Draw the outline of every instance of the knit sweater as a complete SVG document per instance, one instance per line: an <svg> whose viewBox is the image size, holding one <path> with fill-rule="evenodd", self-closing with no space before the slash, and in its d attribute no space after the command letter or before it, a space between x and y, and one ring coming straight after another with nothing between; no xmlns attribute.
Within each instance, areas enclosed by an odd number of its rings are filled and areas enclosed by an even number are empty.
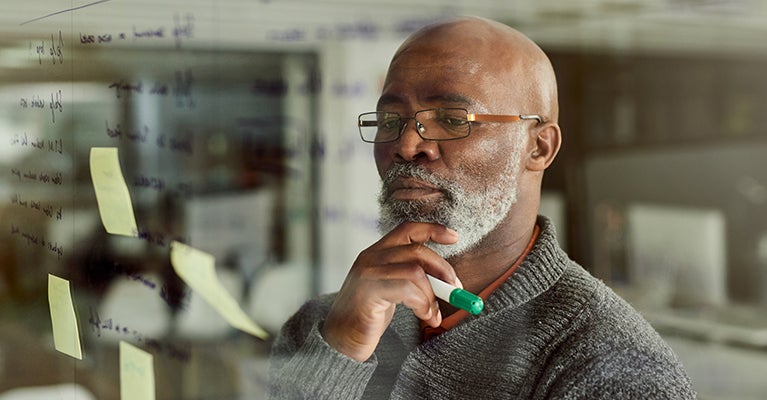
<svg viewBox="0 0 767 400"><path fill-rule="evenodd" d="M283 327L272 348L269 373L269 392L272 399L684 399L696 398L689 379L677 357L648 323L628 304L602 283L569 258L556 241L554 228L546 218L539 217L540 235L533 248L509 279L488 298L481 314L468 316L449 331L423 342L419 321L409 309L400 305L371 358L364 362L358 362L332 349L321 337L320 328L335 295L326 295L305 304Z"/></svg>

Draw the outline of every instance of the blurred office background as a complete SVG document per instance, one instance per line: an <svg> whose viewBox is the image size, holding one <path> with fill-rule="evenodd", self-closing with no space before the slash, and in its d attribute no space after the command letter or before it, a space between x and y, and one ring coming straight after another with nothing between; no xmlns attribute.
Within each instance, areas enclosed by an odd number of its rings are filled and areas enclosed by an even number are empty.
<svg viewBox="0 0 767 400"><path fill-rule="evenodd" d="M559 0L401 1L301 0L81 1L26 0L0 4L0 399L42 398L119 399L117 341L127 340L154 354L158 399L247 399L263 397L269 343L234 330L174 275L168 259L170 240L180 240L216 256L218 276L253 319L272 334L308 297L337 289L358 252L375 242L378 182L370 146L359 141L355 116L374 108L389 59L401 41L419 27L448 16L470 14L494 18L521 30L541 45L551 57L559 79L563 150L546 176L542 212L553 219L568 254L634 304L672 345L686 366L702 399L761 399L767 395L767 250L767 2L755 0ZM88 164L90 147L117 147L139 225L139 239L107 235L100 222ZM84 349L82 362L53 351L46 292L48 272L70 280Z"/></svg>

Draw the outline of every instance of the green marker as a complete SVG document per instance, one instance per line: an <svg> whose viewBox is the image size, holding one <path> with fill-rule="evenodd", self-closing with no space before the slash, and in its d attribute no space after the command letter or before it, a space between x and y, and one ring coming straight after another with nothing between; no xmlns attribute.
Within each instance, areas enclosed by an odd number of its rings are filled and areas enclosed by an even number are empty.
<svg viewBox="0 0 767 400"><path fill-rule="evenodd" d="M437 297L447 302L455 307L465 310L472 314L478 314L483 310L484 304L483 300L478 296L433 277L427 274L429 281L436 296Z"/></svg>

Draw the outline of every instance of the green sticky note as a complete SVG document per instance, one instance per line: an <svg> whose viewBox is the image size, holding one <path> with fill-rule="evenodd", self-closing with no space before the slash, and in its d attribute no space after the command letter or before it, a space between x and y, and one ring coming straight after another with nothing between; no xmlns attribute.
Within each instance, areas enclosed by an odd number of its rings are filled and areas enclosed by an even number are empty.
<svg viewBox="0 0 767 400"><path fill-rule="evenodd" d="M90 155L90 171L102 222L107 232L111 234L135 237L139 235L129 191L120 166L117 148L91 148Z"/></svg>
<svg viewBox="0 0 767 400"><path fill-rule="evenodd" d="M120 359L120 386L121 400L155 400L155 381L152 355L124 341L120 341L119 345Z"/></svg>
<svg viewBox="0 0 767 400"><path fill-rule="evenodd" d="M56 350L75 358L79 360L83 360L77 321L71 294L69 281L50 274L48 276L48 296L53 332L54 346Z"/></svg>
<svg viewBox="0 0 767 400"><path fill-rule="evenodd" d="M268 333L252 321L218 279L215 270L215 260L212 255L174 240L171 244L171 264L176 272L195 292L203 297L231 326L262 339L268 338Z"/></svg>

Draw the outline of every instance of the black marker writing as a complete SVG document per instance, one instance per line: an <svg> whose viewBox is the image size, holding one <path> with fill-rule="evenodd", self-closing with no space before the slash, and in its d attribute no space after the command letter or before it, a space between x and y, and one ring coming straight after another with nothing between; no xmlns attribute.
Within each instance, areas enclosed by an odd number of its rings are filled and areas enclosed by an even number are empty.
<svg viewBox="0 0 767 400"><path fill-rule="evenodd" d="M158 147L163 149L167 148L172 151L189 154L193 154L193 144L192 137L194 136L193 132L186 132L182 135L169 136L165 134L159 134L152 140L153 133L148 126L144 125L140 130L131 130L123 129L119 123L114 126L110 125L110 121L105 121L105 133L110 138L118 140L126 140L131 142L144 143L148 144L153 143Z"/></svg>
<svg viewBox="0 0 767 400"><path fill-rule="evenodd" d="M174 15L174 22L173 35L176 44L176 48L180 48L182 43L182 39L187 39L193 37L194 24L194 16L190 14L185 14L185 23L182 23L181 19L178 15Z"/></svg>
<svg viewBox="0 0 767 400"><path fill-rule="evenodd" d="M41 109L45 108L45 101L41 99L38 95L34 95L30 98L20 98L20 106L23 108L36 108Z"/></svg>
<svg viewBox="0 0 767 400"><path fill-rule="evenodd" d="M28 139L26 131L23 135L15 134L13 138L11 140L11 145L28 146L29 142Z"/></svg>
<svg viewBox="0 0 767 400"><path fill-rule="evenodd" d="M176 99L176 103L178 107L194 108L195 104L192 97L192 85L194 81L191 69L188 68L183 71L175 71L175 84L173 89L173 93Z"/></svg>
<svg viewBox="0 0 767 400"><path fill-rule="evenodd" d="M37 55L38 55L38 64L42 65L42 55L45 54L45 45L44 41L41 41L40 44L35 46Z"/></svg>
<svg viewBox="0 0 767 400"><path fill-rule="evenodd" d="M55 123L55 111L63 112L62 97L62 93L60 89L58 92L51 93L51 100L49 106L51 110L52 116L52 122Z"/></svg>
<svg viewBox="0 0 767 400"><path fill-rule="evenodd" d="M89 307L90 315L88 322L91 327L91 331L98 337L101 337L103 331L113 332L122 335L131 337L138 342L143 344L149 351L159 354L163 354L168 357L184 362L188 362L191 357L191 346L187 343L179 345L170 343L164 343L158 340L144 336L142 333L110 318L102 320L97 312L91 307Z"/></svg>
<svg viewBox="0 0 767 400"><path fill-rule="evenodd" d="M123 138L123 137L129 141L134 142L146 143L149 135L149 129L146 125L140 130L129 130L123 131L120 124L116 124L115 128L111 128L108 121L105 121L107 137L108 136L111 138Z"/></svg>
<svg viewBox="0 0 767 400"><path fill-rule="evenodd" d="M136 84L131 84L124 81L120 81L118 82L114 82L109 85L109 89L115 89L116 98L120 98L123 97L123 92L129 95L132 93L143 93L143 84L140 82Z"/></svg>
<svg viewBox="0 0 767 400"><path fill-rule="evenodd" d="M40 201L26 199L20 194L16 193L11 196L11 204L37 211L49 218L59 220L63 220L63 210L61 206L50 204L45 204Z"/></svg>
<svg viewBox="0 0 767 400"><path fill-rule="evenodd" d="M153 189L159 191L163 190L165 187L165 180L161 178L155 177L150 177L139 175L134 178L134 186L139 187L143 187Z"/></svg>
<svg viewBox="0 0 767 400"><path fill-rule="evenodd" d="M18 236L24 239L28 246L38 246L56 255L60 260L64 253L63 245L57 244L59 242L47 240L44 236L35 234L21 229L18 225L11 224L11 236Z"/></svg>
<svg viewBox="0 0 767 400"><path fill-rule="evenodd" d="M95 36L91 34L86 34L80 33L79 35L81 44L86 44L95 43Z"/></svg>
<svg viewBox="0 0 767 400"><path fill-rule="evenodd" d="M155 176L146 176L139 174L134 176L133 183L133 187L141 188L158 192L164 192L176 196L180 196L184 197L189 195L191 192L191 184L182 182L175 184L168 184L164 178ZM139 232L139 238L140 237L148 232ZM165 242L159 242L158 244L165 246Z"/></svg>
<svg viewBox="0 0 767 400"><path fill-rule="evenodd" d="M138 30L134 24L133 29L133 38L150 38L155 37L160 38L164 37L164 32L165 28L161 27L154 29Z"/></svg>
<svg viewBox="0 0 767 400"><path fill-rule="evenodd" d="M34 49L34 53L38 59L38 64L41 65L42 63L43 56L49 56L53 65L60 65L64 63L64 43L62 31L60 29L57 34L52 33L50 36L50 44L47 44L45 39L40 40L39 42L35 41L34 42L30 41L30 52Z"/></svg>
<svg viewBox="0 0 767 400"><path fill-rule="evenodd" d="M49 49L49 53L51 56L53 64L57 64L57 59L59 64L63 64L64 61L63 52L64 43L62 33L60 30L58 33L58 40L56 41L53 34L51 34L51 45Z"/></svg>
<svg viewBox="0 0 767 400"><path fill-rule="evenodd" d="M23 180L37 181L48 184L59 185L63 185L63 174L60 172L39 172L30 170L22 171L12 167L11 172L12 175L17 177L19 181Z"/></svg>
<svg viewBox="0 0 767 400"><path fill-rule="evenodd" d="M280 30L272 30L267 33L267 38L272 41L283 42L294 42L303 41L308 39L308 34L305 29L297 28L290 28L292 29Z"/></svg>
<svg viewBox="0 0 767 400"><path fill-rule="evenodd" d="M55 123L55 111L63 112L63 102L62 91L58 90L50 93L50 101L48 102L38 95L33 95L29 98L20 98L19 104L22 109L33 109L42 110L46 108L46 107L50 109L53 123Z"/></svg>
<svg viewBox="0 0 767 400"><path fill-rule="evenodd" d="M183 70L178 70L174 72L174 79L172 83L157 81L149 83L140 81L136 82L127 82L123 80L112 82L108 87L114 91L116 98L120 99L127 98L134 95L166 96L172 94L175 98L177 107L195 108L195 104L192 91L194 82L194 78L191 68Z"/></svg>

